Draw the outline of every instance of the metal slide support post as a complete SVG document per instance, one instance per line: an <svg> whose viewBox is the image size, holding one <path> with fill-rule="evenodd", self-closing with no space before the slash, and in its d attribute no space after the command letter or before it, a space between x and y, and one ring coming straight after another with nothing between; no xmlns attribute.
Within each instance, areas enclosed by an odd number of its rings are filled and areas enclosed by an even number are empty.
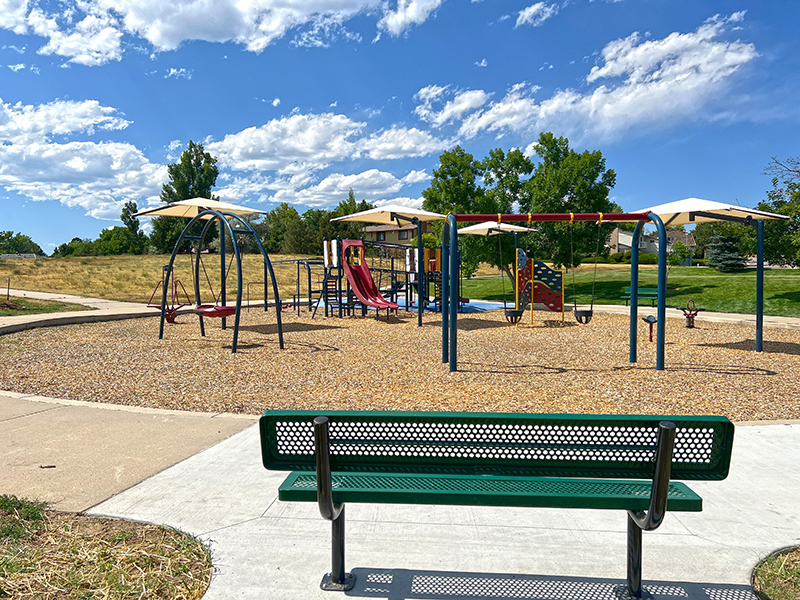
<svg viewBox="0 0 800 600"><path fill-rule="evenodd" d="M632 236L631 249L631 273L630 322L630 345L629 362L633 363L637 362L638 321L638 306L639 256L639 244L644 226L644 221L639 221L636 225Z"/></svg>
<svg viewBox="0 0 800 600"><path fill-rule="evenodd" d="M450 241L449 233L450 227L449 221L445 221L443 230L441 260L441 297L440 306L442 314L442 362L446 364L449 360L449 313L448 309L449 289L449 263ZM422 255L419 259L422 260Z"/></svg>
<svg viewBox="0 0 800 600"><path fill-rule="evenodd" d="M324 576L320 585L321 589L328 591L347 591L352 589L355 583L355 576L345 572L345 503L335 504L332 498L332 491L329 436L329 421L327 417L321 416L313 420L315 448L318 507L323 518L332 522L332 571Z"/></svg>
<svg viewBox="0 0 800 600"><path fill-rule="evenodd" d="M661 525L665 516L669 489L673 451L676 434L676 427L674 423L669 421L661 421L658 426L657 443L655 462L655 469L651 489L650 504L647 511L628 511L627 584L627 596L638 599L644 597L641 581L642 577L642 531L653 531Z"/></svg>
<svg viewBox="0 0 800 600"><path fill-rule="evenodd" d="M757 234L757 289L756 330L756 352L763 352L763 326L764 304L764 220L757 220L755 223Z"/></svg>
<svg viewBox="0 0 800 600"><path fill-rule="evenodd" d="M460 297L459 292L458 278L459 272L458 233L455 216L451 214L447 217L450 222L450 253L449 257L450 267L450 282L449 329L450 344L449 359L449 369L451 373L457 371L457 315Z"/></svg>
<svg viewBox="0 0 800 600"><path fill-rule="evenodd" d="M660 371L665 370L665 341L666 303L667 271L667 241L665 228L661 219L654 213L649 213L648 218L657 226L659 244L658 267L658 283L657 332L657 346L656 369Z"/></svg>
<svg viewBox="0 0 800 600"><path fill-rule="evenodd" d="M159 339L163 339L164 324L165 320L167 295L167 286L169 285L170 277L172 270L172 264L162 267L162 276L163 284L160 322Z"/></svg>

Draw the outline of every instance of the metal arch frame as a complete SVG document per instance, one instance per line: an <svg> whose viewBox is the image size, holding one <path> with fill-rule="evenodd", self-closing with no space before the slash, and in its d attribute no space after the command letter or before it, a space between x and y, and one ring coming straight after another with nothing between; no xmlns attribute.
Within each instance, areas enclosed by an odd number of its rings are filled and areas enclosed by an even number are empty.
<svg viewBox="0 0 800 600"><path fill-rule="evenodd" d="M600 220L612 222L637 221L633 242L631 268L630 362L635 363L637 359L638 259L638 243L645 221L650 221L657 227L659 243L658 266L658 286L656 370L665 370L666 274L667 276L666 233L663 222L657 214L651 213L587 213L511 214L449 214L444 224L442 246L442 278L443 282L442 327L442 363L449 363L450 372L457 372L457 325L458 287L454 273L458 273L458 252L451 249L457 248L457 222L479 222L493 220L499 222L531 222L596 221Z"/></svg>
<svg viewBox="0 0 800 600"><path fill-rule="evenodd" d="M195 303L200 304L199 278L200 254L203 242L211 225L218 220L221 226L226 228L232 240L237 269L237 294L232 347L232 353L236 353L238 342L238 332L241 312L242 292L242 259L235 233L248 233L252 235L264 259L264 310L267 311L267 275L271 278L276 306L276 316L280 350L285 348L282 328L281 313L281 303L274 271L268 255L255 231L241 216L231 212L207 209L192 218L183 230L177 241L170 258L165 275L165 287L173 273L174 261L183 241L187 239L198 239L198 253L194 263L195 277ZM220 241L220 254L222 278L223 283L220 292L221 303L224 307L226 299L226 287L224 283L226 278L225 240L221 230ZM191 226L205 217L209 217L199 237L187 235ZM166 294L162 291L162 301L159 334L159 339L163 339L165 318ZM245 229L234 229L228 221L234 218ZM205 335L203 318L200 314L201 335ZM223 317L223 328L227 325Z"/></svg>

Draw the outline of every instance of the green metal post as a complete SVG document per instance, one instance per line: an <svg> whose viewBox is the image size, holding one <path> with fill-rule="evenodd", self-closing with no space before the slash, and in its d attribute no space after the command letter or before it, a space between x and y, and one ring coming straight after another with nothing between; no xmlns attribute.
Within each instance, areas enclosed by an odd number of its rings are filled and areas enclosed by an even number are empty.
<svg viewBox="0 0 800 600"><path fill-rule="evenodd" d="M423 262L423 253L422 232L423 228L421 220L416 219L417 223L417 279L418 301L418 327L422 327L423 315L425 308L422 291L425 290L425 300L427 300L427 290L425 280L425 274Z"/></svg>
<svg viewBox="0 0 800 600"><path fill-rule="evenodd" d="M755 224L757 232L757 299L756 322L756 352L763 352L763 326L764 304L764 220L757 220Z"/></svg>
<svg viewBox="0 0 800 600"><path fill-rule="evenodd" d="M449 258L450 244L449 231L450 225L448 221L445 221L443 231L441 258L441 284L442 290L440 305L442 316L442 362L447 363L449 359L449 311L447 311L449 295ZM425 292L427 295L427 288Z"/></svg>

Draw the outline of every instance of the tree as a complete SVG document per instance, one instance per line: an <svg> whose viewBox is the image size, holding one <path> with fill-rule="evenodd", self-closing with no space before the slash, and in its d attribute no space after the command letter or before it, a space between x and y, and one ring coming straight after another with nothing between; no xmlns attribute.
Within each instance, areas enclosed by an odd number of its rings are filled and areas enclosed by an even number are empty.
<svg viewBox="0 0 800 600"><path fill-rule="evenodd" d="M178 162L168 165L169 182L162 185L161 200L166 203L198 197L205 198L213 198L212 191L219 173L216 163L217 159L204 151L203 145L190 141L187 149L182 154ZM153 218L153 229L150 240L159 253L171 253L180 235L188 222L183 218L162 216ZM203 228L203 223L197 223L190 233L198 236ZM206 242L214 239L215 231L210 230Z"/></svg>
<svg viewBox="0 0 800 600"><path fill-rule="evenodd" d="M609 199L609 193L617 181L615 171L606 168L606 163L600 151L578 153L570 148L567 137L556 137L550 132L540 134L535 151L540 160L526 184L527 192L520 204L520 212L547 213L609 213L614 211L614 205ZM566 265L575 266L580 264L582 257L595 254L597 246L597 236L600 235L601 249L615 225L611 223L602 225L599 232L595 223L575 221L570 244L570 223L539 223L535 252L537 256L548 258L558 266Z"/></svg>
<svg viewBox="0 0 800 600"><path fill-rule="evenodd" d="M5 254L26 254L47 255L38 244L37 244L28 236L21 233L16 233L12 231L0 231L0 253Z"/></svg>
<svg viewBox="0 0 800 600"><path fill-rule="evenodd" d="M439 159L439 167L435 169L429 187L422 192L424 209L443 214L452 213L479 213L492 212L486 201L484 189L478 184L478 180L485 172L483 165L461 147L457 145L454 149L443 152ZM477 268L483 254L478 242L464 240L462 256L462 270L467 277L471 276ZM433 222L432 227L437 237L441 239L443 228L442 222Z"/></svg>
<svg viewBox="0 0 800 600"><path fill-rule="evenodd" d="M718 235L708 246L708 266L715 268L719 271L725 273L739 272L745 269L745 258L739 250L738 245L739 241L736 237L728 235Z"/></svg>
<svg viewBox="0 0 800 600"><path fill-rule="evenodd" d="M676 241L669 250L667 258L668 267L668 271L674 266L680 266L686 264L689 259L691 258L693 253L691 248L685 243L680 241Z"/></svg>
<svg viewBox="0 0 800 600"><path fill-rule="evenodd" d="M741 223L728 221L698 222L693 232L696 244L694 254L695 258L705 258L706 250L719 236L735 238L738 252L743 255L755 254L756 249L756 233L754 227Z"/></svg>
<svg viewBox="0 0 800 600"><path fill-rule="evenodd" d="M767 192L767 200L758 204L757 209L789 216L790 220L765 220L765 259L772 264L779 265L800 266L800 158L790 158L782 162L774 157L765 172L772 175L772 190Z"/></svg>

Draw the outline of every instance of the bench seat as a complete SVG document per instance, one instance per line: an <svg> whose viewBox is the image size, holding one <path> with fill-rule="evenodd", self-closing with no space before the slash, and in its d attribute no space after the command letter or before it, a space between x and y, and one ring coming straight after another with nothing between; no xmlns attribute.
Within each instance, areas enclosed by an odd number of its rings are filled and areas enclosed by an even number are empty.
<svg viewBox="0 0 800 600"><path fill-rule="evenodd" d="M652 481L612 480L602 479L497 476L493 475L477 476L458 475L338 473L332 472L332 488L336 502L464 505L518 507L593 508L599 509L648 510L652 486ZM317 479L314 473L292 472L279 488L279 499L283 501L317 502ZM698 512L702 510L702 499L685 484L672 481L670 485L667 506L669 511Z"/></svg>

